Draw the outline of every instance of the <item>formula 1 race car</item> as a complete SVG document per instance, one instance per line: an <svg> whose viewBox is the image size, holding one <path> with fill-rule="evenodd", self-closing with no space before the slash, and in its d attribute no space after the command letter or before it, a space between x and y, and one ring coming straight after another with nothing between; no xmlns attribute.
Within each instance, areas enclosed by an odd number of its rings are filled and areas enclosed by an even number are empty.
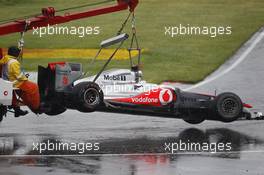
<svg viewBox="0 0 264 175"><path fill-rule="evenodd" d="M140 69L140 52L138 58L137 64L133 64L132 57L130 57L131 69L117 69L105 70L107 66L123 43L130 37L126 34L120 34L101 43L101 48L96 56L98 56L102 49L116 44L120 44L111 57L107 61L98 74L83 78L83 74L82 65L78 63L68 63L64 62L54 63L49 63L47 67L39 66L38 75L38 82L41 98L41 102L44 103L45 114L50 115L57 115L62 113L69 109L74 109L83 112L103 111L123 113L138 114L167 117L180 118L191 124L197 124L207 120L215 120L225 122L231 122L250 114L246 108L251 108L251 106L242 102L240 98L236 94L228 92L217 95L207 95L188 92L185 92L176 87L164 86L148 83L142 79L142 73ZM13 91L12 87L12 83L0 79L0 109L1 107L0 121L7 112L7 106L11 104ZM141 49L134 49L140 51Z"/></svg>
<svg viewBox="0 0 264 175"><path fill-rule="evenodd" d="M133 114L137 114L156 115L165 117L182 118L187 122L195 124L200 123L206 119L211 120L217 120L225 122L231 122L236 120L240 117L251 116L247 109L252 107L242 102L238 96L232 93L224 93L217 95L205 95L181 91L179 88L148 83L142 79L142 73L140 69L140 60L141 52L136 35L135 18L135 9L140 1L136 0L117 0L116 4L112 4L106 7L91 9L82 12L70 13L65 13L65 15L57 15L56 11L53 7L43 8L40 16L33 15L26 17L22 17L8 23L0 24L0 36L7 34L21 32L21 37L19 41L19 46L23 51L24 41L24 34L29 30L50 25L60 24L75 20L116 12L129 9L129 14L118 32L118 36L109 39L102 42L99 50L94 60L98 57L102 49L118 44L118 47L96 75L87 77L83 72L81 64L61 62L57 63L49 63L47 67L38 66L38 82L42 107L45 114L50 115L57 115L62 113L69 109L74 109L83 112L103 111L114 112L121 112ZM130 47L128 50L130 58L130 69L117 69L105 70L123 43L129 36L126 34L121 34L127 23L130 17L132 17L132 37ZM11 82L0 79L0 122L9 110L8 106L11 106L13 95L16 95L19 99L19 89L13 89ZM136 65L132 60L131 52L138 52L138 57ZM91 6L91 4L87 4L86 6ZM77 8L83 8L83 5ZM23 101L20 101L23 106Z"/></svg>

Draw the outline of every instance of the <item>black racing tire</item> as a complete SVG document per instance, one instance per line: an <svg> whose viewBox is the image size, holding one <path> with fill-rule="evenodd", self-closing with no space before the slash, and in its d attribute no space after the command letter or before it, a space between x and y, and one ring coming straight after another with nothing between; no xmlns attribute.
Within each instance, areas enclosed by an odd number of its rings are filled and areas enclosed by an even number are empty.
<svg viewBox="0 0 264 175"><path fill-rule="evenodd" d="M76 85L73 90L75 97L75 104L77 109L81 112L93 112L97 110L103 103L104 97L103 92L100 87L96 83L92 82L83 82L81 83Z"/></svg>
<svg viewBox="0 0 264 175"><path fill-rule="evenodd" d="M50 116L54 116L64 113L67 109L64 107L57 105L52 105L50 108L50 110L46 111L45 114Z"/></svg>
<svg viewBox="0 0 264 175"><path fill-rule="evenodd" d="M251 113L247 111L243 111L242 113L242 117L247 120L251 120L252 118L252 117Z"/></svg>
<svg viewBox="0 0 264 175"><path fill-rule="evenodd" d="M229 92L227 93L223 93L217 96L215 100L215 109L217 117L220 121L227 122L232 122L238 119L241 115L243 111L243 104L240 98L240 97L233 93L229 93Z"/></svg>
<svg viewBox="0 0 264 175"><path fill-rule="evenodd" d="M2 122L3 118L6 114L7 112L7 107L5 106L0 106L0 122Z"/></svg>
<svg viewBox="0 0 264 175"><path fill-rule="evenodd" d="M3 118L4 114L3 116L1 112L0 117L0 124L2 122Z"/></svg>
<svg viewBox="0 0 264 175"><path fill-rule="evenodd" d="M198 124L202 123L205 119L204 117L193 117L191 118L184 118L183 120L188 123L191 124Z"/></svg>

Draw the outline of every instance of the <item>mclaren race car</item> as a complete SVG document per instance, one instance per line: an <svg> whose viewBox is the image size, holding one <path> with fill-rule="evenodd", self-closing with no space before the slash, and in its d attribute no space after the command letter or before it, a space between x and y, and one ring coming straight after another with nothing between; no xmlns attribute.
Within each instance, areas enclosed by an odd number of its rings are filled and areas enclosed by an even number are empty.
<svg viewBox="0 0 264 175"><path fill-rule="evenodd" d="M238 118L250 115L246 108L251 108L251 106L242 102L240 98L236 94L229 92L222 93L216 96L185 92L179 89L179 88L148 83L142 79L142 73L140 69L140 49L134 49L139 52L136 65L130 56L131 69L115 69L105 70L107 66L123 43L129 36L125 33L101 42L101 48L95 58L98 56L102 49L114 45L119 44L118 48L107 61L97 75L85 77L82 69L82 65L78 63L69 63L65 62L49 63L47 67L39 66L38 75L38 82L42 104L44 104L45 114L50 115L57 115L62 113L69 109L74 109L83 112L103 111L112 112L149 115L166 117L181 118L187 122L193 124L197 124L207 120L215 120L225 122L231 122L237 120ZM0 79L0 95L1 113L0 117L1 121L8 109L7 106L11 104L13 93L17 93L12 88L12 83Z"/></svg>

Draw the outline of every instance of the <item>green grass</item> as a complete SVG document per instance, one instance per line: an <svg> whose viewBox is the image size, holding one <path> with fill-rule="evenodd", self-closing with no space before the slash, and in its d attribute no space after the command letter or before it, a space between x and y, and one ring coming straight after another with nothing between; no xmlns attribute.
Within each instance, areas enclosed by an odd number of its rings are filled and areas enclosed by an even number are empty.
<svg viewBox="0 0 264 175"><path fill-rule="evenodd" d="M143 55L143 69L146 80L153 82L160 82L166 80L174 80L188 82L196 82L201 80L221 65L227 59L255 32L264 24L264 1L262 0L194 0L141 0L140 4L136 11L138 32L141 46L147 50ZM102 29L101 35L97 35L81 38L70 36L48 36L41 38L32 35L32 32L28 32L26 36L26 48L97 48L101 40L115 35L128 12L120 12L67 23L68 26L98 26ZM78 0L69 0L65 1L61 0L54 1L50 0L41 0L37 1L29 0L8 0L0 0L1 9L0 14L0 20L20 16L38 13L40 8L47 6L53 6L57 9L64 8L96 1ZM196 26L232 26L232 35L225 35L214 38L206 36L184 36L172 38L164 36L164 26L178 26L179 24ZM18 34L1 37L0 42L0 47L7 47L12 44L16 44L18 38ZM43 60L25 60L25 67L31 70L36 68L39 63L44 64L52 60L47 59ZM115 61L110 65L114 67L127 67L126 61ZM74 61L86 62L87 61L78 59ZM129 31L129 24L125 31ZM98 63L95 68L99 67L100 62Z"/></svg>

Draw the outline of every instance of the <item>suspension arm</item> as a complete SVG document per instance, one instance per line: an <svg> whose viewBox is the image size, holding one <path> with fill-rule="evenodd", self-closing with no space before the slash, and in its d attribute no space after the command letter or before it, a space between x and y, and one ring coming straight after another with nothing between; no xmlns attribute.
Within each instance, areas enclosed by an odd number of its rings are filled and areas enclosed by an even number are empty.
<svg viewBox="0 0 264 175"><path fill-rule="evenodd" d="M71 14L67 13L63 16L56 16L56 11L53 7L43 8L42 11L42 15L27 19L21 20L16 21L0 25L0 36L9 34L14 33L21 32L25 31L25 27L26 23L28 23L26 31L27 30L32 30L33 28L44 27L49 25L53 25L60 24L72 21L86 18L101 15L120 11L128 9L132 12L133 11L134 11L138 3L138 0L117 0L117 4L111 6L94 9L87 11L76 13ZM27 22L29 21L30 23Z"/></svg>

